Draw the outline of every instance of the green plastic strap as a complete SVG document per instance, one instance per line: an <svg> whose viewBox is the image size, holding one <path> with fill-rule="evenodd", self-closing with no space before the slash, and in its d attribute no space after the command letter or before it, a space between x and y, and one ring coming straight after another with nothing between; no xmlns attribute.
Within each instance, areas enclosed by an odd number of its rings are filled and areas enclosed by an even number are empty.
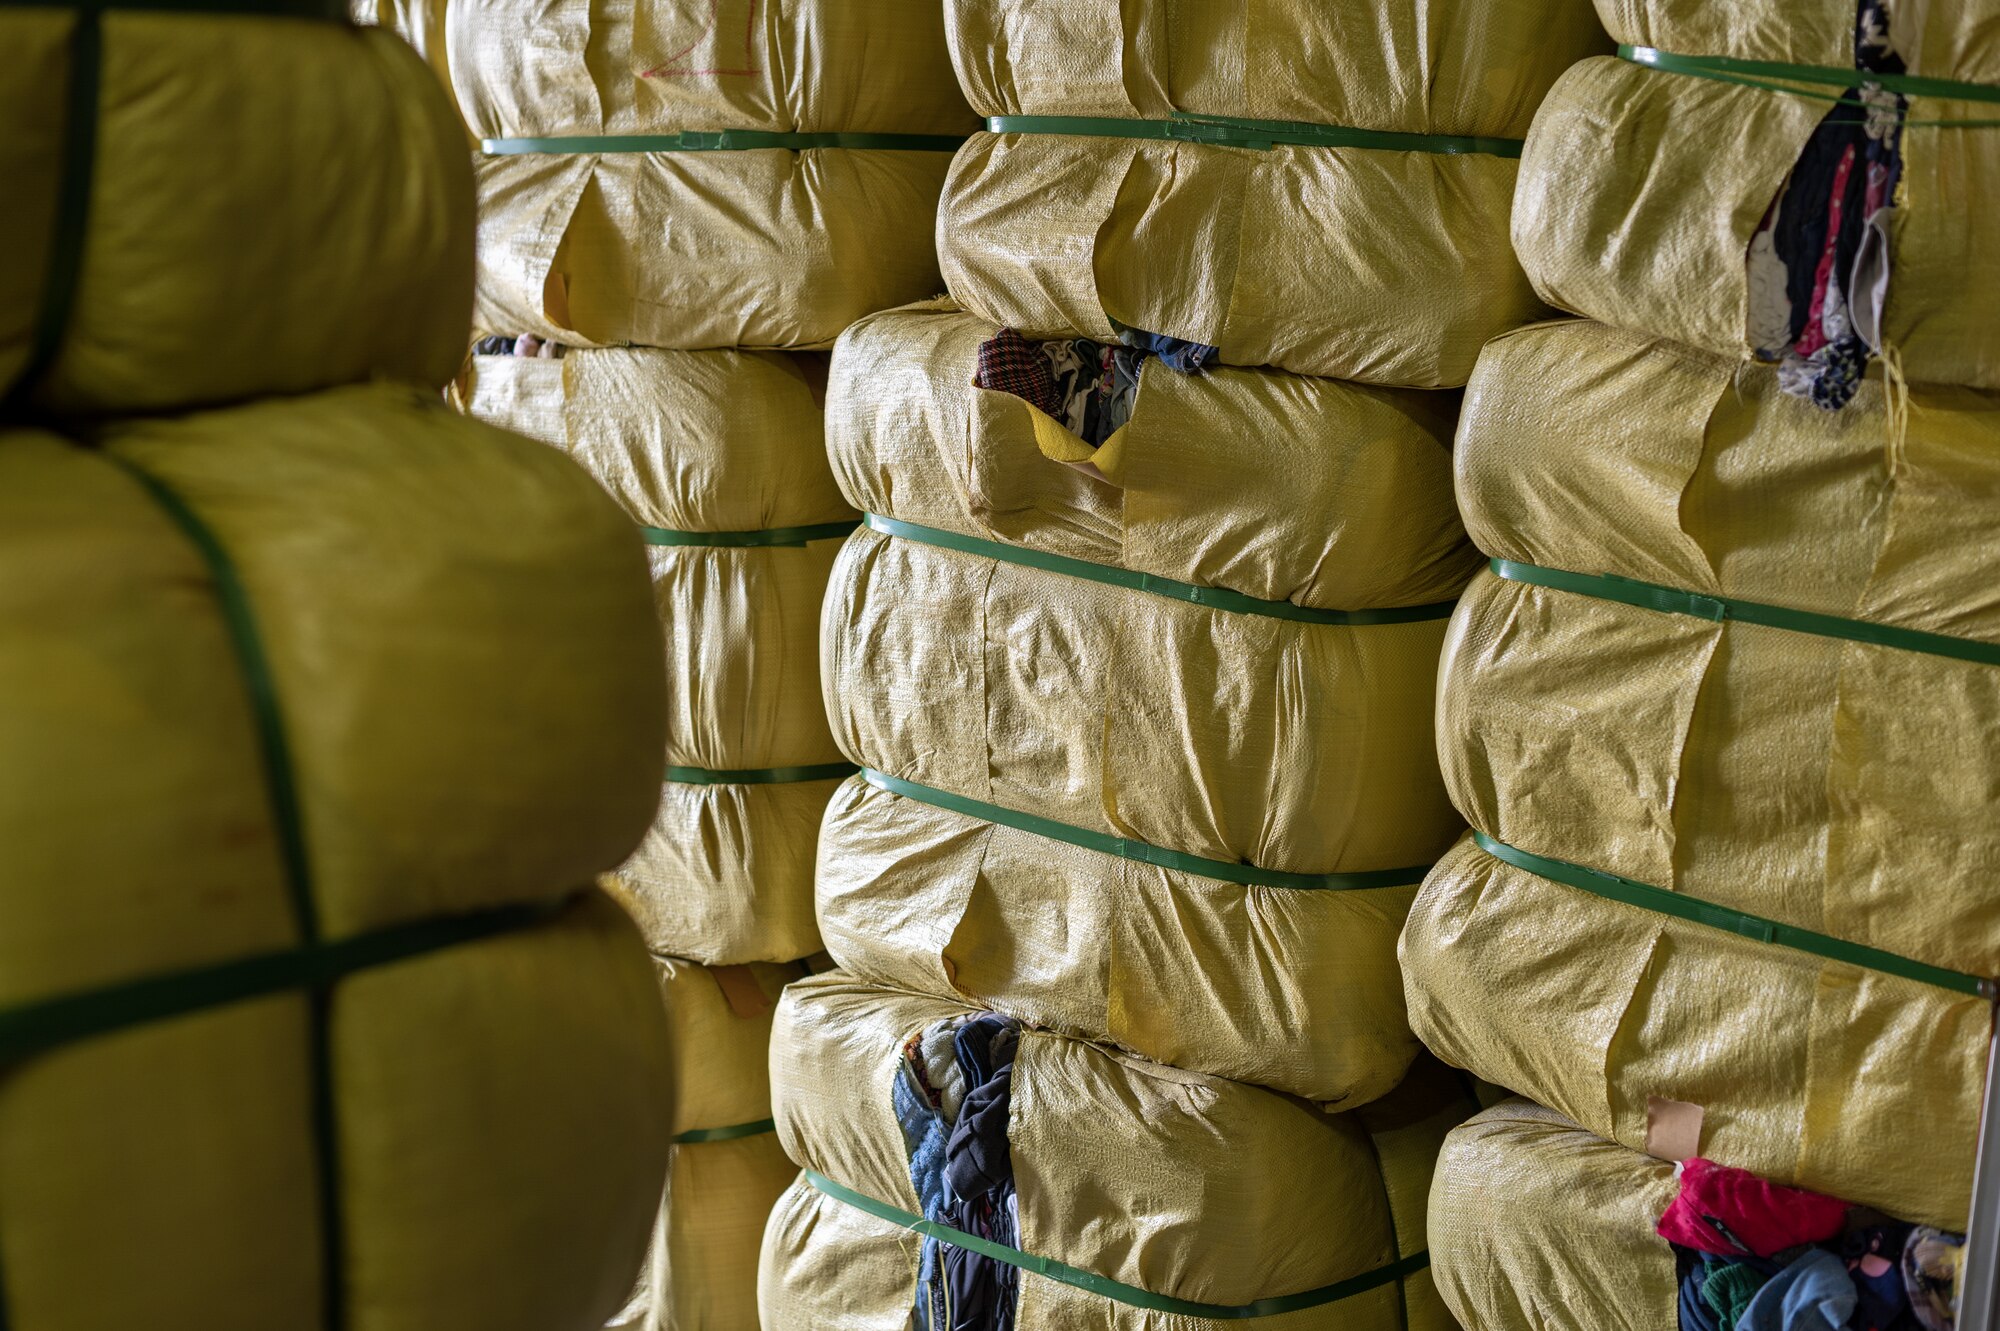
<svg viewBox="0 0 2000 1331"><path fill-rule="evenodd" d="M1188 142L1267 151L1278 144L1456 155L1481 154L1518 159L1523 149L1523 140L1491 137L1438 135L1299 122L1208 115L1177 111L1166 119L1132 119L1043 115L1009 115L988 117L986 127L992 133L1049 134Z"/></svg>
<svg viewBox="0 0 2000 1331"><path fill-rule="evenodd" d="M1618 47L1618 56L1630 62L1665 71L1727 83L1832 102L1839 97L1807 92L1785 84L1805 83L1846 89L1874 85L1910 96L2000 104L2000 86L1913 75L1711 56L1677 54L1629 44ZM1989 127L2000 124L2000 120L1908 120L1905 124L1950 127Z"/></svg>
<svg viewBox="0 0 2000 1331"><path fill-rule="evenodd" d="M45 278L26 359L0 396L0 414L20 414L23 402L54 361L72 317L83 264L95 169L102 68L102 14L108 9L246 16L295 17L344 22L346 6L338 0L93 0L87 3L62 3L58 0L0 0L0 7L63 10L75 13L68 52L69 72L63 110L64 124L60 175L56 187Z"/></svg>
<svg viewBox="0 0 2000 1331"><path fill-rule="evenodd" d="M248 697L287 889L304 947L309 950L323 945L292 761L273 672L263 646L250 598L226 549L198 515L166 484L128 461L106 454L144 489L199 553L209 572ZM313 1078L313 1130L321 1222L323 1311L328 1331L346 1326L346 1272L337 1113L331 1082L330 992L318 986L309 990L309 1052Z"/></svg>
<svg viewBox="0 0 2000 1331"><path fill-rule="evenodd" d="M762 1120L709 1129L696 1129L681 1133L670 1139L674 1144L693 1144L733 1140L775 1132L776 1126L774 1119L767 1118Z"/></svg>
<svg viewBox="0 0 2000 1331"><path fill-rule="evenodd" d="M1490 561L1491 570L1502 579L1575 593L1665 613L1680 614L1715 622L1734 621L1989 665L2000 665L2000 645L1733 598L1715 597L1607 574L1588 575L1496 558Z"/></svg>
<svg viewBox="0 0 2000 1331"><path fill-rule="evenodd" d="M840 132L786 132L755 130L725 130L636 135L591 135L481 139L481 150L490 155L543 154L606 154L704 151L849 149L853 150L954 152L967 138L962 135L936 135Z"/></svg>
<svg viewBox="0 0 2000 1331"><path fill-rule="evenodd" d="M843 779L859 770L855 763L837 762L824 764L757 769L714 769L674 766L667 767L666 781L675 784L713 785L739 785L784 784Z"/></svg>
<svg viewBox="0 0 2000 1331"><path fill-rule="evenodd" d="M812 542L843 538L861 525L856 519L815 525L728 532L700 532L641 526L640 531L647 544L657 546L719 547L803 547Z"/></svg>
<svg viewBox="0 0 2000 1331"><path fill-rule="evenodd" d="M79 1041L289 991L323 989L351 975L547 922L567 904L566 900L508 907L393 927L345 939L285 949L0 1010L0 1067Z"/></svg>
<svg viewBox="0 0 2000 1331"><path fill-rule="evenodd" d="M1357 872L1314 874L1286 872L1201 857L1082 828L957 795L863 767L863 779L881 790L955 812L1079 847L1154 866L1238 884L1294 890L1367 890L1413 885L1423 880L1429 866Z"/></svg>
<svg viewBox="0 0 2000 1331"><path fill-rule="evenodd" d="M1899 955L1720 906L1679 893L1565 861L1533 854L1476 831L1473 840L1488 854L1537 876L1618 902L1697 923L1763 943L1775 945L1961 993L1993 999L2000 991L1993 981L1910 959Z"/></svg>
<svg viewBox="0 0 2000 1331"><path fill-rule="evenodd" d="M1413 606L1355 610L1338 610L1303 607L1290 602L1257 598L1226 589L1200 586L1134 570L1067 557L871 514L862 519L872 531L924 544L1150 594L1226 612L1261 616L1296 622L1332 625L1375 625L1428 621L1450 617L1456 602L1449 601Z"/></svg>
<svg viewBox="0 0 2000 1331"><path fill-rule="evenodd" d="M1294 1294L1261 1299L1246 1305L1209 1304L1165 1296L922 1218L852 1189L809 1169L803 1175L821 1193L915 1233L1125 1305L1187 1317L1214 1320L1247 1320L1322 1306L1411 1276L1428 1266L1428 1253L1418 1253L1340 1282Z"/></svg>
<svg viewBox="0 0 2000 1331"><path fill-rule="evenodd" d="M1620 45L1618 54L1628 61L1668 71L1706 77L1733 75L1813 83L1850 89L1872 84L1907 95L2000 104L2000 86L1905 74L1872 72L1865 70L1759 61L1719 56L1682 55L1637 45Z"/></svg>

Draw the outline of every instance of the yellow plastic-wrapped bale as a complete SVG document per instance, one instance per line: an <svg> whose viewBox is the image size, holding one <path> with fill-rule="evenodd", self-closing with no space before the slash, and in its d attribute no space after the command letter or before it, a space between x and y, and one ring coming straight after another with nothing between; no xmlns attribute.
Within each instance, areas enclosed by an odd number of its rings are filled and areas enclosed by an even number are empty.
<svg viewBox="0 0 2000 1331"><path fill-rule="evenodd" d="M892 561L893 571L839 584L829 607L831 694L855 752L890 773L1002 808L945 807L856 781L836 795L822 839L818 906L830 949L846 969L874 982L972 1001L1173 1063L1333 1102L1361 1102L1393 1087L1413 1054L1391 953L1417 874L1260 874L1275 847L1250 840L1275 828L1304 873L1422 866L1456 831L1430 774L1428 659L1442 616L1473 563L1449 490L1450 399L1237 369L1189 378L1154 362L1143 369L1130 423L1095 451L1021 399L969 386L989 323L937 306L864 319L842 339L828 396L834 468L852 502L933 538L988 542L1000 561L868 535L859 560ZM1200 582L1219 610L1012 564L1044 556L1088 561L1083 572ZM1301 605L1318 609L1428 606L1429 624L1335 626L1270 619ZM1228 863L1204 865L1105 845L1132 836ZM1409 662L1387 665L1369 643L1378 633L1415 638ZM990 820L1010 809L1074 824L1062 830ZM1178 689L1187 731L1158 716Z"/></svg>
<svg viewBox="0 0 2000 1331"><path fill-rule="evenodd" d="M1872 382L1847 412L1830 416L1780 392L1770 371L1594 325L1567 324L1520 332L1490 347L1471 388L1458 451L1461 501L1475 542L1505 562L1474 581L1446 643L1439 711L1440 752L1454 801L1483 839L1455 848L1417 896L1402 943L1411 1018L1420 1037L1448 1060L1536 1098L1600 1136L1641 1147L1650 1096L1702 1106L1704 1155L1776 1179L1947 1228L1963 1228L1991 1015L1981 978L2000 972L2000 908L1981 894L1950 890L2000 871L1990 800L2000 778L1987 736L2000 713L2000 581L1994 577L2000 490L2000 400L1959 389L1916 390L1902 429ZM1914 1135L1929 1144L1921 1170L1898 1144Z"/></svg>
<svg viewBox="0 0 2000 1331"><path fill-rule="evenodd" d="M1741 59L1846 68L1853 65L1857 24L1855 0L1757 0L1720 7L1697 0L1595 0L1599 16L1615 40L1671 52L1729 56ZM1988 83L2000 82L2000 50L1990 40L1991 26L2000 15L1992 0L1962 0L1958 3L1894 3L1883 6L1889 40L1914 71L1928 76Z"/></svg>
<svg viewBox="0 0 2000 1331"><path fill-rule="evenodd" d="M1554 305L1611 323L1742 358L1777 334L1754 328L1749 257L1752 243L1830 107L1827 98L1654 69L1609 58L1582 63L1557 82L1537 119L1522 161L1512 229L1514 244L1540 295ZM1841 281L1853 324L1870 346L1890 348L1910 381L2000 388L2000 336L1989 316L2000 288L2000 224L1973 203L2000 186L2000 134L1921 123L1933 119L1994 118L1991 104L1918 96L1900 137L1900 183L1880 222L1879 279ZM1852 72L1852 35L1846 59L1834 63Z"/></svg>
<svg viewBox="0 0 2000 1331"><path fill-rule="evenodd" d="M1549 83L1572 62L1607 46L1588 0L1425 0L1388 9L1354 0L1277 0L1252 6L1206 6L1163 0L950 0L945 13L952 58L968 98L986 115L1041 114L1159 118L1181 111L1207 115L1388 128L1424 133L1521 137Z"/></svg>
<svg viewBox="0 0 2000 1331"><path fill-rule="evenodd" d="M647 825L660 726L657 642L640 552L615 508L580 472L546 450L454 415L410 389L360 388L221 412L105 427L89 449L32 431L0 436L0 714L0 882L0 1291L0 1310L14 1331L99 1331L142 1324L168 1328L591 1328L616 1307L641 1248L667 1150L665 1028L639 939L614 904L570 889L628 853Z"/></svg>
<svg viewBox="0 0 2000 1331"><path fill-rule="evenodd" d="M1428 1061L1399 1092L1357 1113L1332 1117L1270 1091L1145 1062L1032 1028L1020 1028L1006 1095L1004 1160L1012 1179L1017 1241L1002 1246L1038 1263L1004 1268L1019 1285L1014 1323L1025 1331L1083 1327L1198 1328L1230 1324L1255 1303L1260 1326L1443 1329L1451 1325L1425 1269L1423 1214L1434 1156L1445 1133L1471 1109L1447 1071ZM771 1058L779 1127L788 1151L807 1171L773 1211L760 1272L762 1324L770 1331L903 1326L919 1296L919 1238L907 1230L925 1214L915 1176L936 1187L923 1164L962 1112L1002 1113L989 1084L920 1082L912 1064L932 1068L974 1012L955 1004L866 987L836 972L791 986L779 1008Z"/></svg>
<svg viewBox="0 0 2000 1331"><path fill-rule="evenodd" d="M1676 1196L1675 1165L1602 1141L1542 1106L1513 1098L1485 1111L1450 1132L1439 1155L1431 1193L1428 1224L1434 1276L1445 1304L1467 1331L1658 1331L1678 1325L1678 1285L1673 1252L1654 1225Z"/></svg>
<svg viewBox="0 0 2000 1331"><path fill-rule="evenodd" d="M479 326L495 333L530 332L569 344L634 343L678 348L826 346L861 314L932 295L940 286L931 231L950 152L974 122L951 80L937 5L919 0L889 0L859 7L830 0L781 5L735 0L699 5L648 3L600 14L585 0L531 8L490 0L460 1L449 22L453 74L468 120L482 140Z"/></svg>
<svg viewBox="0 0 2000 1331"><path fill-rule="evenodd" d="M943 272L952 293L980 315L1035 335L1114 338L1117 325L1218 347L1222 361L1384 384L1433 387L1463 384L1483 341L1542 312L1504 237L1522 137L1540 96L1567 64L1606 45L1585 0L1516 0L1500 5L1433 0L1386 22L1375 6L1284 4L1244 9L1155 4L1027 4L964 0L952 12L954 58L974 109L991 120L955 160L937 231Z"/></svg>
<svg viewBox="0 0 2000 1331"><path fill-rule="evenodd" d="M9 185L0 238L0 395L57 415L157 412L386 377L442 385L458 365L472 292L472 193L455 116L421 61L391 33L347 27L338 1L283 6L285 17L51 8L8 8L0 18L0 40L22 73L0 90L0 115L12 128L0 147L0 175ZM99 29L101 57L73 64L77 25ZM69 101L74 87L93 110L81 118Z"/></svg>
<svg viewBox="0 0 2000 1331"><path fill-rule="evenodd" d="M838 543L856 521L827 468L819 393L826 372L823 356L637 350L573 351L558 359L476 355L460 390L472 414L561 447L599 479L646 534L667 651L668 740L658 774L665 777L664 798L646 842L611 883L658 952L714 964L793 960L819 950L813 903L813 861L820 817L837 782L851 771L829 734L819 691L818 611Z"/></svg>
<svg viewBox="0 0 2000 1331"><path fill-rule="evenodd" d="M450 74L446 30L449 0L349 0L349 13L354 23L390 29L403 38L433 70L448 92L455 97Z"/></svg>
<svg viewBox="0 0 2000 1331"><path fill-rule="evenodd" d="M771 1117L768 1049L773 1008L784 985L806 973L803 966L737 966L713 969L661 958L656 963L669 1026L675 1096L666 1116L675 1145L660 1214L639 1288L607 1331L695 1331L756 1326L756 1270L762 1233L772 1205L796 1177L796 1168L784 1154Z"/></svg>

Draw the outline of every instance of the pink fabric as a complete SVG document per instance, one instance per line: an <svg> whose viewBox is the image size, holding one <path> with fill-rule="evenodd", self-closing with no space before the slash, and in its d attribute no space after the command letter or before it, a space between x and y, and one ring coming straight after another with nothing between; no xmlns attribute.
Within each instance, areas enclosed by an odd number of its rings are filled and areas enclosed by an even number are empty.
<svg viewBox="0 0 2000 1331"><path fill-rule="evenodd" d="M1849 1206L1845 1201L1815 1193L1773 1184L1752 1173L1694 1157L1681 1165L1681 1190L1656 1225L1658 1234L1674 1243L1718 1255L1767 1257L1797 1245L1823 1241L1841 1233ZM1720 1222L1726 1234L1711 1221Z"/></svg>

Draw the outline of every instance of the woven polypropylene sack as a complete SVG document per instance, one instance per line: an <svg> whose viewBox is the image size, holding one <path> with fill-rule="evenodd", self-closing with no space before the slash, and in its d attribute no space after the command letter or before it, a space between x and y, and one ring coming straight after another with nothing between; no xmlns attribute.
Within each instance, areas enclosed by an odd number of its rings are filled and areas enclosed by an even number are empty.
<svg viewBox="0 0 2000 1331"><path fill-rule="evenodd" d="M469 122L483 139L546 139L532 154L487 156L481 163L480 327L495 333L530 332L571 344L631 343L678 348L828 346L845 325L866 313L930 296L940 285L931 233L951 146L975 124L950 78L938 5L917 0L761 4L756 0L658 0L605 13L580 0L530 10L499 0L457 0L448 23L453 75ZM942 136L923 150L865 146L646 151L644 135L742 131ZM629 138L629 145L581 142L579 136Z"/></svg>
<svg viewBox="0 0 2000 1331"><path fill-rule="evenodd" d="M1677 1193L1674 1164L1605 1142L1539 1105L1515 1098L1487 1110L1450 1132L1439 1155L1429 1209L1432 1268L1442 1297L1461 1325L1473 1331L1660 1331L1678 1325L1678 1286L1673 1252L1654 1227Z"/></svg>
<svg viewBox="0 0 2000 1331"><path fill-rule="evenodd" d="M0 436L0 697L0 745L12 756L0 788L0 1005L0 1308L15 1331L319 1327L344 1304L347 1327L408 1331L448 1324L585 1331L614 1309L641 1251L667 1149L665 1024L639 941L622 912L594 892L566 901L567 889L624 856L646 825L659 726L654 634L642 563L613 506L569 463L402 390L371 388L104 430L91 451L37 432Z"/></svg>
<svg viewBox="0 0 2000 1331"><path fill-rule="evenodd" d="M1305 624L1212 608L863 529L850 538L836 564L825 604L821 653L825 695L836 738L850 759L870 769L993 805L1214 860L1294 873L1364 872L1428 865L1459 827L1439 782L1431 737L1435 659L1446 625L1442 618L1383 624Z"/></svg>
<svg viewBox="0 0 2000 1331"><path fill-rule="evenodd" d="M1574 67L1551 91L1528 139L1514 211L1512 238L1536 290L1552 304L1604 321L1738 357L1748 355L1748 248L1828 105L1820 100L1598 59ZM1902 133L1902 174L1890 234L1890 276L1880 335L1911 381L2000 388L2000 334L1989 315L2000 284L2000 225L1974 203L2000 183L2000 136L1991 131L1912 125ZM1913 102L1912 117L1990 117L1991 106L1921 97Z"/></svg>
<svg viewBox="0 0 2000 1331"><path fill-rule="evenodd" d="M1088 450L1020 400L968 385L988 324L945 308L877 315L843 336L829 393L830 444L842 486L857 506L939 530L1328 609L1448 602L1468 574L1471 558L1448 490L1450 399L1237 369L1188 378L1148 365L1130 425L1094 454L1100 480L1055 459ZM845 968L876 982L984 1003L1084 1037L1108 1039L1159 1060L1347 1104L1392 1088L1412 1055L1391 950L1411 888L1321 891L1243 884L1147 866L854 784L836 796L823 837L818 893L829 948ZM1043 762L1030 725L1004 719L1011 781L1032 782ZM1139 592L1102 588L1105 613L1149 615L1169 604ZM1065 784L1064 804L1091 826L1108 826L1085 777ZM1188 773L1142 764L1154 804L1187 785ZM1412 694L1404 716L1417 752L1429 696ZM983 695L972 684L939 720L951 729ZM887 757L920 750L925 742L871 734ZM1102 719L1063 723L1094 753ZM1129 666L1110 671L1145 691L1159 675ZM1081 650L1078 669L1115 668L1111 653ZM960 605L942 623L977 638ZM909 687L897 669L879 685L897 694ZM886 602L866 613L901 619L905 612ZM1326 811L1304 792L1290 808ZM1105 692L1093 683L1071 694L1078 702ZM1262 771L1242 782L1262 790L1272 779ZM1053 708L1064 693L1028 691ZM1041 574L1054 593L1074 581ZM1253 617L1194 611L1233 622Z"/></svg>
<svg viewBox="0 0 2000 1331"><path fill-rule="evenodd" d="M660 765L673 772L648 839L611 884L659 952L714 964L791 960L819 950L812 906L812 866L819 818L843 771L819 695L817 615L839 539L855 518L828 471L815 383L824 379L824 359L725 351L572 350L560 359L476 355L459 393L472 414L561 447L601 481L636 523L678 543L649 546L659 615L667 642L668 739ZM793 545L729 545L803 527L814 539Z"/></svg>
<svg viewBox="0 0 2000 1331"><path fill-rule="evenodd" d="M390 29L405 40L432 69L449 94L455 95L451 82L446 32L449 0L349 0L349 13L354 23Z"/></svg>
<svg viewBox="0 0 2000 1331"><path fill-rule="evenodd" d="M1615 40L1676 53L1702 54L1849 69L1854 63L1857 17L1853 0L1759 0L1722 6L1698 0L1595 0L1600 17ZM1924 0L1886 6L1890 43L1912 72L1925 76L1986 83L2000 82L2000 49L1991 42L1991 26L2000 15L1991 0Z"/></svg>
<svg viewBox="0 0 2000 1331"><path fill-rule="evenodd" d="M2000 780L1986 736L2000 714L2000 667L1901 648L1635 605L1487 574L1474 582L1447 640L1439 707L1440 752L1454 800L1475 829L1508 846L1969 976L1993 975L2000 952L2000 910L1950 885L1985 880L2000 864L1987 794ZM1640 1147L1651 1096L1704 1106L1706 1155L1768 1176L1953 1229L1964 1222L1991 1011L1978 994L1614 901L1503 862L1468 841L1436 869L1414 905L1402 944L1411 1015L1420 1037L1447 1059L1550 1105L1599 1135ZM1459 453L1461 500L1475 541L1502 559L1947 635L2000 643L1994 561L2000 402L1963 390L1916 390L1905 430L1893 420L1875 383L1837 417L1780 393L1770 372L1598 326L1573 323L1519 333L1491 346L1469 394ZM1917 1171L1895 1140L1915 1131L1934 1149Z"/></svg>
<svg viewBox="0 0 2000 1331"><path fill-rule="evenodd" d="M1265 150L1041 133L981 133L954 160L938 219L937 243L944 279L952 294L980 316L1036 336L1082 335L1116 342L1113 323L1216 346L1223 362L1375 383L1429 388L1463 384L1484 340L1544 313L1512 253L1505 234L1518 162L1503 156L1281 145Z"/></svg>
<svg viewBox="0 0 2000 1331"><path fill-rule="evenodd" d="M1020 398L974 386L980 344L999 329L944 304L870 316L850 329L837 348L828 393L828 446L841 489L858 509L1038 550L1317 608L1350 610L1448 601L1463 587L1477 560L1461 528L1451 490L1450 440L1456 423L1457 395L1389 390L1267 371L1230 369L1185 376L1152 359L1142 369L1129 424L1096 451Z"/></svg>
<svg viewBox="0 0 2000 1331"><path fill-rule="evenodd" d="M720 971L664 957L655 962L671 1031L668 1047L673 1062L675 1098L666 1118L676 1143L659 1216L639 1286L606 1331L692 1331L755 1326L756 1266L764 1224L773 1203L796 1176L771 1125L767 1050L774 1007L782 986L806 973L801 966L739 966Z"/></svg>
<svg viewBox="0 0 2000 1331"><path fill-rule="evenodd" d="M424 64L394 35L324 20L106 11L93 152L65 157L74 10L10 8L0 19L0 41L23 73L0 90L0 116L11 128L0 148L0 177L9 183L0 230L0 392L28 373L40 328L54 330L53 357L22 391L33 406L65 415L161 411L386 377L442 385L458 366L471 299L473 198L456 118ZM69 160L91 180L85 216L59 220L58 196ZM72 295L55 262L58 226L81 239L80 267Z"/></svg>
<svg viewBox="0 0 2000 1331"><path fill-rule="evenodd" d="M762 1237L774 1205L797 1177L797 1167L787 1158L774 1132L758 1136L674 1147L660 1225L655 1228L640 1286L623 1313L607 1324L606 1331L727 1331L757 1327L758 1269Z"/></svg>
<svg viewBox="0 0 2000 1331"><path fill-rule="evenodd" d="M939 151L754 149L741 151L493 156L476 164L481 198L477 326L498 333L528 332L574 346L627 343L682 348L828 347L843 328L865 313L923 298L940 286L931 230L950 154Z"/></svg>
<svg viewBox="0 0 2000 1331"><path fill-rule="evenodd" d="M1587 0L1424 0L1387 10L1358 0L1283 0L1251 6L1222 6L1165 0L951 0L946 14L952 57L967 97L982 115L1038 114L1160 119L1175 111L1454 135L1522 136L1548 84L1572 62L1607 46Z"/></svg>
<svg viewBox="0 0 2000 1331"><path fill-rule="evenodd" d="M1008 1132L1022 1251L1173 1298L1230 1306L1319 1288L1372 1272L1425 1250L1422 1218L1432 1164L1443 1134L1471 1109L1445 1070L1428 1061L1398 1094L1354 1114L1331 1117L1274 1092L1138 1060L1045 1032L1023 1029L1014 1066ZM792 1158L839 1185L912 1215L921 1213L890 1091L907 1041L938 1021L967 1014L962 1006L866 986L836 972L791 986L781 1004L773 1038L774 1094L782 1139ZM761 1277L763 1325L769 1329L900 1326L915 1302L917 1237L802 1182L773 1211ZM1028 1331L1058 1327L1197 1328L1222 1324L1211 1318L1149 1311L1022 1271L1016 1325ZM1269 1327L1449 1327L1426 1270L1318 1306L1259 1319Z"/></svg>
<svg viewBox="0 0 2000 1331"><path fill-rule="evenodd" d="M453 76L468 120L480 138L740 130L934 134L964 133L974 126L946 59L942 8L929 0L873 0L865 6L833 0L647 0L608 11L579 0L528 8L506 0L445 0Z"/></svg>

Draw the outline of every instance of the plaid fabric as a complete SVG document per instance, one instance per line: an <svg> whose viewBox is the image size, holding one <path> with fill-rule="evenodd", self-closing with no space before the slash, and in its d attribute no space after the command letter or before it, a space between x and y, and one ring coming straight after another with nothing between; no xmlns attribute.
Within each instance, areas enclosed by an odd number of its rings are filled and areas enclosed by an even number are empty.
<svg viewBox="0 0 2000 1331"><path fill-rule="evenodd" d="M1066 405L1059 394L1046 357L1038 344L1028 341L1013 329L1004 328L979 346L974 386L1019 397L1059 420Z"/></svg>

